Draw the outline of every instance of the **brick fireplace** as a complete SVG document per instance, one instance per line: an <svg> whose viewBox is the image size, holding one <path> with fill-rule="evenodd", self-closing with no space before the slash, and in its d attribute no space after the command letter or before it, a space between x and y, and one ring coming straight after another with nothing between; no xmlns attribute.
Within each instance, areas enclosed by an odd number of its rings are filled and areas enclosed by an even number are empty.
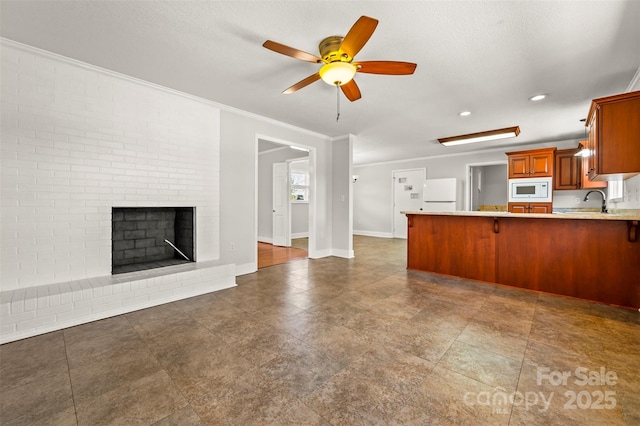
<svg viewBox="0 0 640 426"><path fill-rule="evenodd" d="M116 274L156 268L195 261L194 256L194 238L195 226L194 215L195 209L191 207L137 207L133 208L112 208L112 273Z"/></svg>

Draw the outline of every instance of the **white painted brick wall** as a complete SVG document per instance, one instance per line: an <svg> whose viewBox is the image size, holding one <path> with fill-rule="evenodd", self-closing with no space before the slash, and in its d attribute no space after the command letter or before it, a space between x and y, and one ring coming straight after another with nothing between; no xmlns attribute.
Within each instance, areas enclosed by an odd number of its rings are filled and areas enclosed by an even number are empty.
<svg viewBox="0 0 640 426"><path fill-rule="evenodd" d="M111 208L145 206L195 206L197 223L196 260L201 261L219 258L219 156L220 112L215 105L112 73L3 40L1 47L1 160L0 281L3 291L59 283L109 275L111 270ZM28 311L34 299L25 294L24 311ZM66 303L66 293L60 293L60 304ZM32 327L40 320L34 317Z"/></svg>

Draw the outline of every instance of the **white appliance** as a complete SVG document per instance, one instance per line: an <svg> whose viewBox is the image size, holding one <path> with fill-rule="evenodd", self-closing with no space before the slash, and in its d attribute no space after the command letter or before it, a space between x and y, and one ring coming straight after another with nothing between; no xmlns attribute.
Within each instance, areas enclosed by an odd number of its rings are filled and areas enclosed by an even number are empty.
<svg viewBox="0 0 640 426"><path fill-rule="evenodd" d="M552 202L552 177L544 178L525 178L509 179L509 202L527 201L532 202Z"/></svg>
<svg viewBox="0 0 640 426"><path fill-rule="evenodd" d="M457 179L453 178L445 178L441 179L427 179L424 184L423 189L423 211L438 212L457 211L457 194L458 190Z"/></svg>

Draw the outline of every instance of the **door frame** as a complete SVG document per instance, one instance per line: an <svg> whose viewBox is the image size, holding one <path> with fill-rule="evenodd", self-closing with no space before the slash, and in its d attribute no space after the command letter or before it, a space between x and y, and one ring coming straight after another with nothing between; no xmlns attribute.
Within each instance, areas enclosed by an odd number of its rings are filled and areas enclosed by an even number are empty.
<svg viewBox="0 0 640 426"><path fill-rule="evenodd" d="M471 191L473 182L472 175L472 169L475 167L493 166L500 165L506 165L508 168L508 160L498 160L494 161L475 163L466 163L466 172L465 199L465 211L471 211L472 203L471 196L472 198L472 191ZM508 187L506 187L504 192L508 192ZM507 177L508 180L508 174Z"/></svg>
<svg viewBox="0 0 640 426"><path fill-rule="evenodd" d="M255 134L254 153L254 226L253 249L254 257L254 270L257 270L258 262L257 256L258 246L258 187L259 141L262 140L275 143L286 146L294 146L307 149L309 154L309 227L308 252L309 258L317 257L316 241L317 235L317 220L316 185L317 179L315 171L317 170L316 165L317 152L315 148L301 143L289 141L260 134Z"/></svg>
<svg viewBox="0 0 640 426"><path fill-rule="evenodd" d="M414 168L404 169L391 170L391 193L392 197L391 202L391 237L395 239L395 195L396 197L395 190L395 173L399 172L422 171L423 173L423 180L426 180L427 175L426 172L426 167L418 167Z"/></svg>

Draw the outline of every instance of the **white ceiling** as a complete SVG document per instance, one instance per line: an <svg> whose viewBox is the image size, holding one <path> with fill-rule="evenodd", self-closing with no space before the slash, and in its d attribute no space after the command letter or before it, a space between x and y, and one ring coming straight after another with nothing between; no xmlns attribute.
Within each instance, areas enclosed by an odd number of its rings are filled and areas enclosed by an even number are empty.
<svg viewBox="0 0 640 426"><path fill-rule="evenodd" d="M355 134L354 163L359 164L477 150L479 146L441 147L436 138L519 125L522 132L517 139L485 143L483 148L577 139L585 132L580 119L586 117L591 99L625 92L640 65L640 1L338 1L1 1L0 33L3 37L330 136ZM318 65L292 59L261 47L267 38L318 55L317 43L329 35L344 35L361 14L380 20L376 31L355 60L391 60L415 62L418 70L411 76L356 75L363 97L352 104L342 96L340 121L336 123L336 89L319 81L289 96L280 92L318 70ZM543 102L533 103L527 99L538 92L550 94ZM463 109L473 113L464 118L457 115Z"/></svg>

